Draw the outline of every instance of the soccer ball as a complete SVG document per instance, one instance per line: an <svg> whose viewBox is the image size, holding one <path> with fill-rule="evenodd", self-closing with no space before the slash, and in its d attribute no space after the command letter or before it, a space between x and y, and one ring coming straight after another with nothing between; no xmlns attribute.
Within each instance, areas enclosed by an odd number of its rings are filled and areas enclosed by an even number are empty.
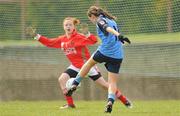
<svg viewBox="0 0 180 116"><path fill-rule="evenodd" d="M76 78L71 78L66 82L66 86L67 90L71 89L72 84L75 79ZM80 84L77 86L80 87L82 85Z"/></svg>

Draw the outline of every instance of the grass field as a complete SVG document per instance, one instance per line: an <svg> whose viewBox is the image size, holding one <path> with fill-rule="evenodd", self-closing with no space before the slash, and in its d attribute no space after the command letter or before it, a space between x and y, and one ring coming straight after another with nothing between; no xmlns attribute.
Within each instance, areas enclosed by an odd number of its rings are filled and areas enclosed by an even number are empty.
<svg viewBox="0 0 180 116"><path fill-rule="evenodd" d="M175 42L180 42L180 32L175 32L177 33L160 33L152 34L154 33L146 34L140 34L126 35L129 37L133 44L137 44L139 43L143 44L158 43L163 43L172 42L177 43ZM1 41L0 39L0 46L41 46L41 44L35 40L31 39L26 39L28 40L5 40Z"/></svg>
<svg viewBox="0 0 180 116"><path fill-rule="evenodd" d="M70 109L60 110L59 107L65 102L61 101L20 101L4 102L0 102L0 116L110 116L108 115L115 116L180 116L180 101L170 100L166 100L168 101L136 101L132 103L134 103L134 107L132 109L128 109L120 103L117 101L114 105L113 112L110 114L105 114L104 111L105 102L103 101L76 101L77 108L75 109Z"/></svg>

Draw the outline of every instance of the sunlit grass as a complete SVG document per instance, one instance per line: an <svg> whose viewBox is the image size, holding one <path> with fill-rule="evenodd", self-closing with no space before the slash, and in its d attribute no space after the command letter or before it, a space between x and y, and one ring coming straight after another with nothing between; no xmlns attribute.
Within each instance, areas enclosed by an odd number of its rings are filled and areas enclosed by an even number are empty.
<svg viewBox="0 0 180 116"><path fill-rule="evenodd" d="M60 110L59 107L63 105L65 101L18 101L15 101L11 102L0 102L0 112L1 116L105 116L108 114L104 114L104 107L106 103L105 101L77 101L75 102L77 107L76 109L70 109ZM128 109L119 102L120 101L115 102L111 116L179 116L180 112L179 108L180 106L180 101L170 100L166 100L168 101L134 101L134 106L132 109Z"/></svg>

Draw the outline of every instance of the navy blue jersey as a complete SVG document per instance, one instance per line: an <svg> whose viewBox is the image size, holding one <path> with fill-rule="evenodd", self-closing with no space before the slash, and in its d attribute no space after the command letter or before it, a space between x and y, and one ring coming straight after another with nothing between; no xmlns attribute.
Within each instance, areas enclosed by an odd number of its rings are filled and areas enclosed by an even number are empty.
<svg viewBox="0 0 180 116"><path fill-rule="evenodd" d="M97 33L100 38L102 42L100 46L99 45L98 49L103 55L113 58L119 59L123 59L124 56L123 51L122 43L119 41L117 36L113 34L106 31L106 28L109 27L110 27L116 30L117 31L119 31L118 27L115 21L102 16L100 16L97 21L97 25L96 23L97 29Z"/></svg>

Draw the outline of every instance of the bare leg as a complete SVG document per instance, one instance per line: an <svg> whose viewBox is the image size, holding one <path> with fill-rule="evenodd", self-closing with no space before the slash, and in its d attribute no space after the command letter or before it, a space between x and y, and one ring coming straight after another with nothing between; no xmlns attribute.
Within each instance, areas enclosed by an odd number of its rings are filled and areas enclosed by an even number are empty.
<svg viewBox="0 0 180 116"><path fill-rule="evenodd" d="M109 85L107 81L101 76L101 77L96 80L95 83L102 87L104 90L108 90Z"/></svg>
<svg viewBox="0 0 180 116"><path fill-rule="evenodd" d="M70 79L69 75L65 73L62 73L58 80L59 84L60 87L64 95L65 94L67 93L66 87L66 83L68 79Z"/></svg>
<svg viewBox="0 0 180 116"><path fill-rule="evenodd" d="M65 73L62 73L58 80L59 84L60 87L62 91L67 102L67 104L59 108L62 108L60 109L71 108L75 108L74 102L72 96L66 96L67 92L68 92L66 88L66 83L68 79L70 79L69 75Z"/></svg>
<svg viewBox="0 0 180 116"><path fill-rule="evenodd" d="M109 85L108 92L108 102L106 106L105 112L107 113L111 113L113 104L115 100L115 94L117 90L117 82L118 74L114 73L108 72L108 81Z"/></svg>
<svg viewBox="0 0 180 116"><path fill-rule="evenodd" d="M108 80L109 86L108 93L112 93L115 94L117 89L117 79L119 75L119 74L108 72Z"/></svg>
<svg viewBox="0 0 180 116"><path fill-rule="evenodd" d="M92 57L83 65L83 66L80 71L79 74L80 77L85 77L93 66L98 62L94 61Z"/></svg>

